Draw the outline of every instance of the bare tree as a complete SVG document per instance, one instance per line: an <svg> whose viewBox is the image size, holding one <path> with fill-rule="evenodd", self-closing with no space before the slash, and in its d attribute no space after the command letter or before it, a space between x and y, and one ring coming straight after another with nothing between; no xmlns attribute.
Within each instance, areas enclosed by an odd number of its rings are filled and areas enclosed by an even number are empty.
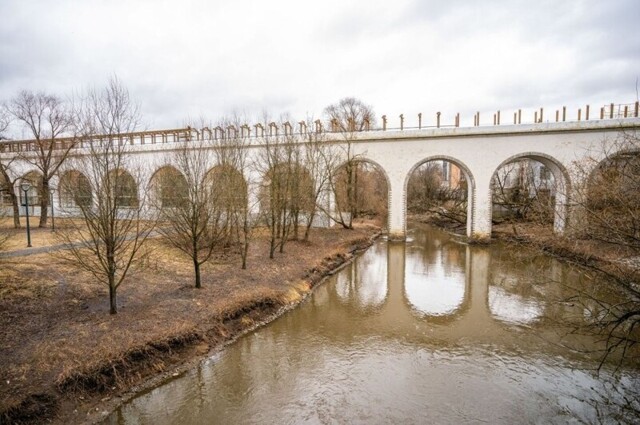
<svg viewBox="0 0 640 425"><path fill-rule="evenodd" d="M499 169L494 176L491 183L493 203L494 207L498 207L502 217L493 219L495 223L505 220L512 221L533 221L541 224L553 222L554 201L552 191L548 188L554 185L552 174L541 164L535 167L536 161L526 159L507 164Z"/></svg>
<svg viewBox="0 0 640 425"><path fill-rule="evenodd" d="M352 134L356 132L367 130L375 126L375 117L373 108L355 97L345 97L337 102L326 107L324 113L328 127L331 131L340 132L346 135Z"/></svg>
<svg viewBox="0 0 640 425"><path fill-rule="evenodd" d="M9 177L8 173L8 169L13 159L4 159L2 155L3 149L0 149L0 221L3 221L7 214L5 206L5 199L8 198L14 200L13 205L17 206L16 196L13 183ZM5 137L5 132L10 124L9 116L2 104L0 107L0 145ZM0 234L0 251L9 237L9 233L3 230ZM15 213L16 209L14 207L14 227L19 227L19 221L16 223L17 214Z"/></svg>
<svg viewBox="0 0 640 425"><path fill-rule="evenodd" d="M84 150L75 155L69 166L83 175L82 179L69 179L60 190L72 195L75 202L73 212L79 216L79 220L72 220L57 233L68 248L60 254L64 259L89 272L101 283L109 288L110 314L117 314L116 292L130 271L140 265L144 258L143 245L153 228L154 222L143 216L146 200L138 195L138 188L141 182L141 164L136 164L119 135L134 131L138 124L140 115L137 105L132 101L126 88L114 76L103 90L90 90L79 104L75 114L78 132L86 142ZM92 194L87 203L87 191Z"/></svg>
<svg viewBox="0 0 640 425"><path fill-rule="evenodd" d="M252 232L258 221L251 213L254 206L249 204L249 173L250 168L248 142L248 126L244 124L238 115L220 120L218 128L225 129L225 136L214 139L214 152L217 166L212 177L218 197L224 207L228 239L239 248L242 269L246 269L249 249L252 236Z"/></svg>
<svg viewBox="0 0 640 425"><path fill-rule="evenodd" d="M188 256L191 260L194 268L195 288L201 288L201 265L211 258L215 250L225 240L226 222L220 193L216 188L216 183L209 171L214 159L211 144L201 139L184 144L171 154L169 160L175 171L157 177L154 191L156 195L156 204L159 208L161 222L157 229L168 242ZM159 193L162 196L158 204Z"/></svg>
<svg viewBox="0 0 640 425"><path fill-rule="evenodd" d="M568 300L583 307L579 323L587 316L587 325L577 325L577 332L584 331L602 336L605 346L602 352L601 365L613 354L619 355L619 361L637 362L640 336L640 250L640 138L636 132L621 132L619 138L613 143L603 144L602 152L598 152L584 160L574 162L572 171L574 186L571 199L573 214L568 223L569 243L573 243L573 249L582 254L577 256L581 265L592 275L594 284L587 287L572 287L575 296Z"/></svg>
<svg viewBox="0 0 640 425"><path fill-rule="evenodd" d="M50 194L50 180L56 174L75 146L76 138L68 138L63 141L59 139L72 130L72 114L69 106L62 101L59 97L41 92L36 93L24 90L9 102L8 110L15 119L22 123L35 139L35 145L32 152L21 152L21 158L36 167L42 173L42 183L40 197L41 211L39 227L45 227L47 223Z"/></svg>
<svg viewBox="0 0 640 425"><path fill-rule="evenodd" d="M454 180L445 176L445 167L451 172L453 165L448 162L442 162L430 161L417 168L409 178L407 190L407 202L409 211L415 214L421 214L425 213L432 214L435 218L462 224L466 224L467 208L467 196L466 181L462 178Z"/></svg>
<svg viewBox="0 0 640 425"><path fill-rule="evenodd" d="M359 172L362 167L361 158L355 153L353 144L357 132L367 130L375 125L375 117L372 107L353 97L346 97L337 102L326 107L324 113L327 128L334 132L340 132L344 140L342 147L343 166L332 169L333 174L329 180L336 197L336 214L333 219L345 228L353 228L353 220L358 216L358 196L361 191L359 187ZM345 196L339 196L340 191L344 192ZM343 211L348 211L348 215L344 216Z"/></svg>
<svg viewBox="0 0 640 425"><path fill-rule="evenodd" d="M15 229L20 227L18 196L16 195L15 188L17 177L11 178L11 168L14 162L18 157L14 155L9 157L1 155L5 150L0 148L0 205L2 208L3 217L5 212L4 207L5 199L8 199L12 207L13 223ZM5 105L0 105L0 143L7 138L5 133L7 130L11 121L11 116Z"/></svg>
<svg viewBox="0 0 640 425"><path fill-rule="evenodd" d="M332 170L336 168L339 154L334 144L326 143L324 136L321 132L312 131L303 135L304 139L303 144L304 155L303 160L304 169L308 174L311 185L308 189L310 194L307 220L304 237L305 241L309 240L311 228L315 219L317 212L322 211L328 216L330 215L329 209L323 205L323 201L328 200L331 184ZM313 120L309 120L306 124L306 128L312 128L313 124Z"/></svg>
<svg viewBox="0 0 640 425"><path fill-rule="evenodd" d="M286 219L287 213L287 199L290 189L289 182L290 174L288 170L285 141L278 135L264 137L261 151L254 165L262 176L262 184L260 190L260 197L261 211L265 222L270 232L270 242L269 257L273 258L278 247L282 252L288 236L289 227Z"/></svg>

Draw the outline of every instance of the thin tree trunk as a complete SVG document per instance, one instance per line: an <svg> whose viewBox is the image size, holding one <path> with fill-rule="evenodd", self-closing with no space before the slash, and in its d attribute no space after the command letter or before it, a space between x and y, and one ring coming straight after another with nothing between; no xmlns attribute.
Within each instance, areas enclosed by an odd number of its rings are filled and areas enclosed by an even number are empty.
<svg viewBox="0 0 640 425"><path fill-rule="evenodd" d="M245 270L247 269L247 260L249 245L248 241L245 241L243 245L242 252L242 269Z"/></svg>
<svg viewBox="0 0 640 425"><path fill-rule="evenodd" d="M42 179L42 190L40 196L40 200L41 212L40 216L39 227L42 228L46 227L48 219L49 194L49 182L48 178L44 177Z"/></svg>
<svg viewBox="0 0 640 425"><path fill-rule="evenodd" d="M15 193L14 191L9 191L9 194L11 199L13 211L13 218L14 228L18 229L19 228L21 227L19 213L19 208L18 197Z"/></svg>
<svg viewBox="0 0 640 425"><path fill-rule="evenodd" d="M113 314L117 314L116 290L113 277L111 275L109 278L109 287L110 309L110 314L115 315Z"/></svg>
<svg viewBox="0 0 640 425"><path fill-rule="evenodd" d="M241 257L242 255L242 270L247 269L247 260L249 245L249 225L248 221L247 212L245 212L243 223L243 230L244 238L242 252Z"/></svg>
<svg viewBox="0 0 640 425"><path fill-rule="evenodd" d="M299 238L299 222L300 210L296 208L294 213L293 222L293 232L294 230L293 240L298 240Z"/></svg>
<svg viewBox="0 0 640 425"><path fill-rule="evenodd" d="M196 258L193 259L193 260L195 276L195 287L197 288L201 288L201 281L200 264Z"/></svg>

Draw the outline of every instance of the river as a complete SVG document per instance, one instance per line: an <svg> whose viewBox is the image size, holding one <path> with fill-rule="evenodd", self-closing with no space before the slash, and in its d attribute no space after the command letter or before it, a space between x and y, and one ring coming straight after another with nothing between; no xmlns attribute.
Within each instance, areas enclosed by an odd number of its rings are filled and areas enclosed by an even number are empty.
<svg viewBox="0 0 640 425"><path fill-rule="evenodd" d="M482 423L499 424L532 423L615 423L633 420L623 408L629 402L638 404L640 377L637 370L621 370L614 377L608 365L597 376L598 357L587 352L596 347L593 337L569 335L576 317L587 317L584 304L562 301L570 295L569 285L587 285L585 277L578 271L550 257L523 252L502 245L470 246L443 232L426 226L413 226L406 243L380 241L317 289L302 305L255 332L248 334L190 371L130 400L106 419L105 424L316 424L373 424Z"/></svg>

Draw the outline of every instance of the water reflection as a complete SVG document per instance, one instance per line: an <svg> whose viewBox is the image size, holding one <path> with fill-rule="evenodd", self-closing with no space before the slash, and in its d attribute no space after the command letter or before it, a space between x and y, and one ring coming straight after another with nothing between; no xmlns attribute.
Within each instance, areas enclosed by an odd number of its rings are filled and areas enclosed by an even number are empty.
<svg viewBox="0 0 640 425"><path fill-rule="evenodd" d="M527 324L535 321L542 313L542 309L538 300L532 299L526 299L518 294L510 293L503 288L493 286L489 288L489 307L493 316L500 320L517 324Z"/></svg>
<svg viewBox="0 0 640 425"><path fill-rule="evenodd" d="M387 294L387 269L386 254L384 256L385 246L378 244L371 248L372 254L364 256L349 268L350 273L340 273L337 278L336 287L336 291L342 302L351 303L355 300L359 304L361 308L374 308L380 305L385 301Z"/></svg>
<svg viewBox="0 0 640 425"><path fill-rule="evenodd" d="M261 330L242 338L192 371L132 400L107 419L107 424L306 423L537 423L594 422L607 411L611 385L589 372L597 361L570 351L560 345L558 325L579 307L553 302L564 295L563 279L581 279L576 273L550 258L524 258L499 246L481 247L462 245L447 235L431 229L418 229L409 244L381 242L314 292L307 302ZM615 387L623 396L635 396L640 380L632 370Z"/></svg>
<svg viewBox="0 0 640 425"><path fill-rule="evenodd" d="M407 250L405 262L404 289L407 300L411 308L427 316L442 316L454 314L462 305L465 299L467 290L465 265L466 250L464 246L450 239L427 239L425 232L418 232L413 238L415 243Z"/></svg>

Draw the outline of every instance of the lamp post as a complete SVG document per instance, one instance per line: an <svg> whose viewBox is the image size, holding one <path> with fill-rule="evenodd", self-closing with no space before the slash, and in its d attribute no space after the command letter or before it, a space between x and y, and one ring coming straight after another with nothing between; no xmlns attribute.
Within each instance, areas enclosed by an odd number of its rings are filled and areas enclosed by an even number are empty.
<svg viewBox="0 0 640 425"><path fill-rule="evenodd" d="M50 200L52 217L52 232L55 232L55 222L54 203L54 193L56 190L55 188L51 188L49 189L50 193Z"/></svg>
<svg viewBox="0 0 640 425"><path fill-rule="evenodd" d="M25 198L26 221L27 233L27 239L28 243L27 247L31 247L30 223L29 220L29 212L28 191L31 189L32 185L27 181L23 181L20 186L21 190L24 192Z"/></svg>

